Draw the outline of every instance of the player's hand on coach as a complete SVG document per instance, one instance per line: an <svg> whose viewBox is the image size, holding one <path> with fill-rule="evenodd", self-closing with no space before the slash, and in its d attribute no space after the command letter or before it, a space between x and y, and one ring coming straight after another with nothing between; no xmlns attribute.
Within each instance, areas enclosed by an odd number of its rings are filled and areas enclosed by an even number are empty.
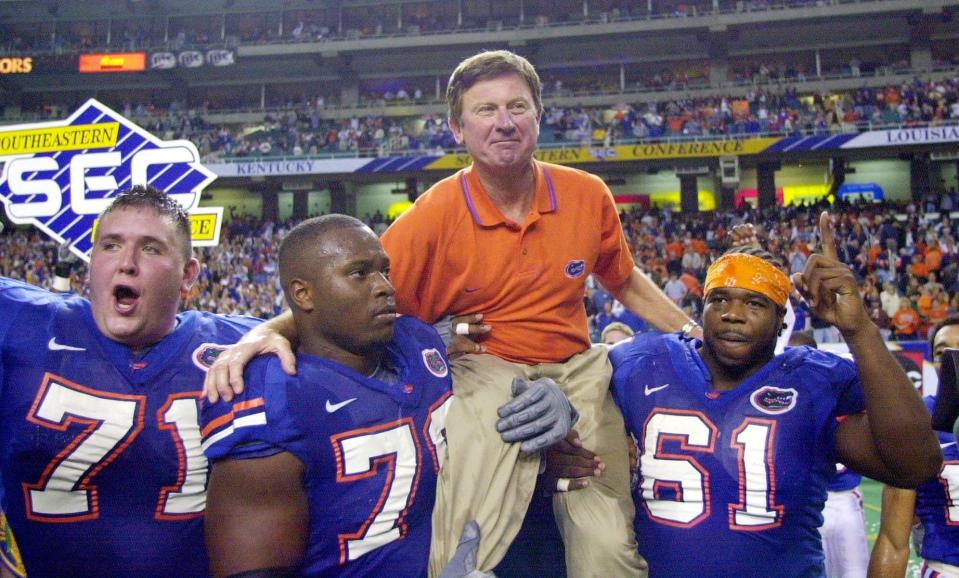
<svg viewBox="0 0 959 578"><path fill-rule="evenodd" d="M206 374L202 393L210 403L216 403L221 397L228 402L244 390L243 375L245 366L255 357L262 354L274 354L278 356L285 372L291 375L296 374L296 360L289 340L266 324L261 324L249 332L236 344L222 352L217 358Z"/></svg>
<svg viewBox="0 0 959 578"><path fill-rule="evenodd" d="M548 378L542 378L532 381L517 377L512 381L512 391L514 399L500 407L497 412L500 417L496 424L496 428L505 443L521 442L521 451L528 453L534 453L564 439L578 418L578 413L556 383Z"/></svg>
<svg viewBox="0 0 959 578"><path fill-rule="evenodd" d="M462 316L452 317L449 332L449 340L443 339L447 344L447 355L451 359L467 354L485 353L486 349L478 340L490 332L491 326L482 323L483 314L471 314Z"/></svg>
<svg viewBox="0 0 959 578"><path fill-rule="evenodd" d="M869 326L871 322L864 306L859 290L859 285L850 268L838 260L835 244L834 229L828 214L825 210L820 216L819 227L823 253L811 255L802 274L793 274L793 283L819 318L835 326L843 333L855 332Z"/></svg>
<svg viewBox="0 0 959 578"><path fill-rule="evenodd" d="M582 446L577 430L572 428L565 438L546 449L545 486L548 491L572 491L587 488L590 484L589 477L599 477L606 466L598 455Z"/></svg>

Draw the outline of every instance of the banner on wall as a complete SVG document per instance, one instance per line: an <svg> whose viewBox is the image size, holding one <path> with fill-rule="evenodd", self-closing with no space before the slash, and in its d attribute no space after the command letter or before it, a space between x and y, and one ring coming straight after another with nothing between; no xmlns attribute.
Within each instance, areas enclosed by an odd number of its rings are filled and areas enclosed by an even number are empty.
<svg viewBox="0 0 959 578"><path fill-rule="evenodd" d="M203 52L194 50L182 51L177 53L166 51L150 53L149 68L155 70L167 70L179 67L184 68L197 68L206 65L217 67L230 66L236 63L236 50L224 49L214 49Z"/></svg>
<svg viewBox="0 0 959 578"><path fill-rule="evenodd" d="M33 58L29 56L25 57L13 56L0 58L0 75L15 74L28 74L32 72L34 68Z"/></svg>
<svg viewBox="0 0 959 578"><path fill-rule="evenodd" d="M112 201L118 192L139 184L149 184L171 195L190 212L195 244L201 246L217 245L223 211L209 208L198 209L201 191L217 177L199 162L200 156L194 144L185 140L162 141L98 101L90 99L64 121L7 126L0 130L0 200L13 223L33 225L58 242L68 242L73 253L88 261L96 218Z"/></svg>
<svg viewBox="0 0 959 578"><path fill-rule="evenodd" d="M579 147L540 149L533 154L538 160L558 164L584 164L588 163L678 159L691 158L710 158L733 155L753 155L761 153L780 140L779 136L774 138L760 138L644 143L606 147ZM449 169L457 170L470 164L470 156L464 153L445 155L436 159L424 168L428 170Z"/></svg>
<svg viewBox="0 0 959 578"><path fill-rule="evenodd" d="M853 149L895 147L940 144L959 143L959 125L938 127L905 128L871 131L860 133L847 133L785 137L769 147L766 152L805 152L817 150Z"/></svg>
<svg viewBox="0 0 959 578"><path fill-rule="evenodd" d="M602 163L726 157L845 149L950 142L959 142L959 127L874 131L869 133L668 142L642 143L604 147L567 147L538 149L533 155L540 161L566 165L586 165ZM267 176L347 173L387 173L436 170L455 171L469 166L471 159L465 152L440 155L419 155L345 159L275 158L240 160L210 165L211 170L222 177ZM784 188L785 203L816 199L823 195L821 184L802 190L802 186ZM157 68L176 66L176 59L172 53L167 54ZM872 191L873 198L882 192Z"/></svg>
<svg viewBox="0 0 959 578"><path fill-rule="evenodd" d="M145 52L131 52L129 53L105 53L83 54L79 55L78 68L79 73L102 73L125 72L139 72L145 70Z"/></svg>

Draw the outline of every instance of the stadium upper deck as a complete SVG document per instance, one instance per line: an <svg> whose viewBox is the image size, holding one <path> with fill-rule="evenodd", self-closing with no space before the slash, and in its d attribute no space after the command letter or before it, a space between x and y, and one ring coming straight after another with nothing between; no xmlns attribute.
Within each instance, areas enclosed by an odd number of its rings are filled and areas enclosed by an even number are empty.
<svg viewBox="0 0 959 578"><path fill-rule="evenodd" d="M6 118L23 119L51 104L76 104L93 95L118 108L125 102L151 103L165 109L173 102L223 111L212 122L256 122L271 108L315 98L323 100L325 118L348 118L374 110L388 117L443 113L442 96L449 73L461 58L482 49L507 47L530 58L545 79L549 101L558 106L604 106L685 98L745 94L754 83L803 86L804 93L898 84L916 75L952 69L959 24L953 19L959 0L787 1L560 0L486 1L388 1L349 0L333 3L296 1L277 3L248 0L196 3L179 0L133 0L104 2L0 2L0 44L9 58L32 58L30 72L0 74L0 102ZM146 71L136 73L82 74L76 70L79 53L145 51ZM151 67L154 55L204 54L211 49L228 50L230 65ZM390 98L404 93L418 98Z"/></svg>

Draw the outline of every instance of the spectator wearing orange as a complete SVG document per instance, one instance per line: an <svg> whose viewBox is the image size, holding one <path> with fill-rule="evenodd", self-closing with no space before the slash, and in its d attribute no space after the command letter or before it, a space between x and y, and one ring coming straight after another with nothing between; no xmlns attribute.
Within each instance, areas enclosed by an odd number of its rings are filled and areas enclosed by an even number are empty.
<svg viewBox="0 0 959 578"><path fill-rule="evenodd" d="M893 317L892 322L894 329L894 336L900 340L917 338L917 334L920 324L920 315L912 308L908 299L901 300L899 309Z"/></svg>
<svg viewBox="0 0 959 578"><path fill-rule="evenodd" d="M923 260L921 253L915 253L912 258L912 264L910 265L912 274L923 279L927 278L930 270L928 265Z"/></svg>
<svg viewBox="0 0 959 578"><path fill-rule="evenodd" d="M916 302L916 308L921 318L926 319L932 306L932 297L928 289L923 286L920 290L920 294Z"/></svg>
<svg viewBox="0 0 959 578"><path fill-rule="evenodd" d="M709 254L709 250L706 241L700 238L693 238L691 244L692 242L692 248L696 253L704 256Z"/></svg>
<svg viewBox="0 0 959 578"><path fill-rule="evenodd" d="M667 267L670 272L676 271L678 273L681 268L681 261L684 251L683 245L677 236L673 235L669 243L666 244L664 248L667 259Z"/></svg>
<svg viewBox="0 0 959 578"><path fill-rule="evenodd" d="M943 293L938 293L933 299L932 304L926 317L927 321L930 325L935 325L946 319L949 313L948 300L947 296Z"/></svg>
<svg viewBox="0 0 959 578"><path fill-rule="evenodd" d="M696 276L686 269L679 278L686 286L688 290L688 293L694 295L700 299L703 299L703 288Z"/></svg>
<svg viewBox="0 0 959 578"><path fill-rule="evenodd" d="M930 272L935 272L940 270L943 257L943 254L940 248L938 241L933 241L925 252L924 260Z"/></svg>

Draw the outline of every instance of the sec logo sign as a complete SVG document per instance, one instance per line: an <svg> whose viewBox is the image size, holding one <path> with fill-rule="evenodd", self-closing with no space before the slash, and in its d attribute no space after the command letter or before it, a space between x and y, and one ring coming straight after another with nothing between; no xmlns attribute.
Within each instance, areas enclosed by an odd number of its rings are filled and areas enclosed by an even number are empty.
<svg viewBox="0 0 959 578"><path fill-rule="evenodd" d="M117 193L138 184L149 184L171 195L189 211L197 206L202 191L216 176L200 164L197 148L189 140L162 141L96 100L90 99L65 121L11 126L0 131L0 161L4 162L0 180L0 198L10 219L15 223L34 225L59 242L70 241L72 252L87 260L92 246L91 234L96 216L109 205Z"/></svg>

